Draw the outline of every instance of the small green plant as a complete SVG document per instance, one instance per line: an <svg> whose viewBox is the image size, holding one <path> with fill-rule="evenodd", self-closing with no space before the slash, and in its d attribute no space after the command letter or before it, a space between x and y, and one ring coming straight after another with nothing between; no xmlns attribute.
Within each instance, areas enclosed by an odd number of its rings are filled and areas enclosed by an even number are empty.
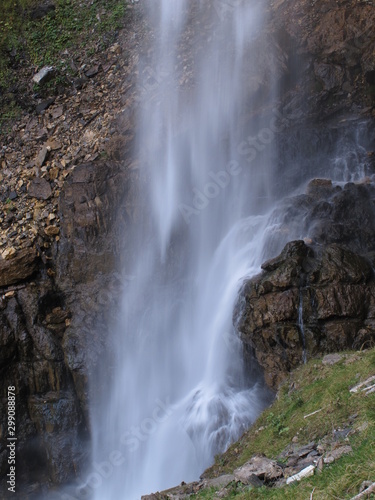
<svg viewBox="0 0 375 500"><path fill-rule="evenodd" d="M207 489L206 489L200 494L196 496L195 494L192 498L206 499L207 500L215 498L217 491L217 489L212 487Z"/></svg>
<svg viewBox="0 0 375 500"><path fill-rule="evenodd" d="M215 454L215 463L217 463L219 465L224 466L225 464L225 460L226 462L225 456L221 454L217 454L216 456Z"/></svg>
<svg viewBox="0 0 375 500"><path fill-rule="evenodd" d="M281 435L289 431L289 427L285 426L285 416L284 414L276 415L272 412L268 415L267 420L268 424L269 424L277 435Z"/></svg>
<svg viewBox="0 0 375 500"><path fill-rule="evenodd" d="M5 202L6 205L5 210L7 214L14 211L15 209L15 207L12 201L8 197Z"/></svg>
<svg viewBox="0 0 375 500"><path fill-rule="evenodd" d="M290 403L290 410L291 412L300 408L305 404L305 401L297 391L285 395L285 399L289 401Z"/></svg>

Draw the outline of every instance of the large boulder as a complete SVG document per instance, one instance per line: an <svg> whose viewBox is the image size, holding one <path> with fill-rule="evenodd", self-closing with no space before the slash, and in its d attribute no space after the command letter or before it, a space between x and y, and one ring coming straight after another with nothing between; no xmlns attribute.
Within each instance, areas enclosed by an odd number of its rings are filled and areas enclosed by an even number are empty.
<svg viewBox="0 0 375 500"><path fill-rule="evenodd" d="M240 294L241 298L235 310L234 320L242 339L264 369L266 382L275 389L287 373L308 358L323 352L331 352L359 347L361 343L375 337L375 331L372 327L375 287L371 266L367 259L335 244L327 245L323 250L306 246L303 241L295 241L288 244L279 257L264 264L265 271L261 274L245 283ZM288 258L291 253L295 254Z"/></svg>
<svg viewBox="0 0 375 500"><path fill-rule="evenodd" d="M307 242L300 240L289 242L278 256L267 261L262 266L263 272L243 284L234 313L234 323L244 343L247 354L255 358L263 368L267 384L275 390L289 371L308 359L321 353L326 353L372 345L375 340L375 282L372 261L375 248L373 207L374 187L350 184L343 189L337 189L328 182L313 181L308 188L308 193L301 204L301 196L290 200L284 206L285 214L284 223L293 235L293 221L304 219L306 223ZM337 220L341 221L340 231L330 230ZM280 234L286 235L281 224Z"/></svg>

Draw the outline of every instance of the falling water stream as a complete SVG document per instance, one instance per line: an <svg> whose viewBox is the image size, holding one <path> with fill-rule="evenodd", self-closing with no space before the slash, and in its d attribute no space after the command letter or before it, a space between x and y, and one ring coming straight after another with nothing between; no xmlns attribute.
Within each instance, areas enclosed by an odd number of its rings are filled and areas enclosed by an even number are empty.
<svg viewBox="0 0 375 500"><path fill-rule="evenodd" d="M263 244L272 228L269 224L269 212L272 208L274 141L265 139L262 154L250 166L238 148L246 133L241 127L241 117L245 109L255 107L254 81L249 77L248 68L256 70L259 58L251 49L254 37L262 28L265 16L261 2L234 0L154 0L147 2L148 20L155 35L152 54L140 60L140 105L137 153L145 181L139 188L145 206L143 220L138 224L131 246L131 281L124 292L121 317L113 334L115 348L114 375L100 409L93 407L93 470L100 474L100 481L90 484L94 500L135 500L146 494L198 478L206 466L249 426L268 402L264 389L258 380L249 379L244 369L240 342L232 326L232 314L238 291L244 279L257 272L265 254ZM102 463L111 463L107 470Z"/></svg>
<svg viewBox="0 0 375 500"><path fill-rule="evenodd" d="M124 460L95 491L94 499L134 500L145 494L197 478L212 461L215 454L221 452L247 428L266 404L267 399L256 380L247 380L242 362L241 346L232 327L232 312L241 280L258 269L262 250L258 240L266 220L264 214L242 219L245 207L251 206L251 196L265 190L268 166L264 160L262 175L253 180L253 186L241 179L241 165L238 160L239 120L247 95L244 86L244 57L263 16L259 7L249 2L214 2L211 7L212 30L203 41L188 35L187 22L196 22L207 13L207 1L160 0L148 3L150 24L158 35L154 45L152 59L140 62L140 83L143 100L139 120L138 154L142 167L147 172L143 195L147 202L145 223L139 225L133 249L132 280L123 297L122 315L118 330L114 332L117 354L115 377L102 413L96 418L98 431L94 436L94 462L106 461L116 449ZM183 73L191 70L194 80L187 90L180 83ZM183 62L184 51L195 48L194 58ZM206 43L200 51L199 43Z"/></svg>
<svg viewBox="0 0 375 500"><path fill-rule="evenodd" d="M299 296L298 318L298 325L300 332L301 336L302 350L302 360L305 364L307 360L306 345L305 331L303 317L303 291L304 290L300 289Z"/></svg>

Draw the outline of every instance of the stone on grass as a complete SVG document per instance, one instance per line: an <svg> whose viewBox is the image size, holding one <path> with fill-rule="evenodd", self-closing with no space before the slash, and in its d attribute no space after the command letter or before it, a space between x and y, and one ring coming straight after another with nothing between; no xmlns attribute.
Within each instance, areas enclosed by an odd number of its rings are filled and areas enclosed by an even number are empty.
<svg viewBox="0 0 375 500"><path fill-rule="evenodd" d="M337 448L327 453L325 457L324 458L324 463L327 464L333 463L336 460L340 458L344 455L351 453L353 451L350 445L346 445Z"/></svg>
<svg viewBox="0 0 375 500"><path fill-rule="evenodd" d="M322 364L325 365L333 365L342 360L343 356L341 354L336 353L332 354L329 354L323 357Z"/></svg>
<svg viewBox="0 0 375 500"><path fill-rule="evenodd" d="M32 80L36 83L36 84L41 85L47 82L53 75L55 70L52 66L44 66L39 72L35 74Z"/></svg>
<svg viewBox="0 0 375 500"><path fill-rule="evenodd" d="M253 484L253 477L254 475L258 478L267 482L272 482L283 476L283 471L281 467L273 460L271 460L261 455L255 455L248 462L241 467L235 470L234 473L235 480L242 482L244 484Z"/></svg>

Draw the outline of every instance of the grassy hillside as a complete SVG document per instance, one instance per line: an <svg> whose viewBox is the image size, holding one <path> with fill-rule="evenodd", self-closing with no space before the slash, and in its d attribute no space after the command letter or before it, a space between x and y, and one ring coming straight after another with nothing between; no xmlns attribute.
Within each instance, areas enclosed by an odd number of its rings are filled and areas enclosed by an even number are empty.
<svg viewBox="0 0 375 500"><path fill-rule="evenodd" d="M329 449L338 445L337 440L340 430L345 429L348 435L338 439L345 444L350 444L353 452L324 467L322 472L296 483L278 488L263 487L257 488L232 483L225 498L248 499L343 499L350 498L357 494L363 481L375 482L375 392L366 396L363 392L351 393L349 389L362 381L375 374L375 348L368 351L343 355L341 361L331 366L322 364L322 360L313 360L293 373L288 382L283 385L274 404L262 414L251 430L247 433L222 456L218 457L214 466L206 472L206 478L232 472L236 468L243 464L256 453L264 453L267 457L283 461L279 455L292 441L301 446L312 441L321 444ZM202 491L191 498L204 499L217 499L215 490L211 489Z"/></svg>
<svg viewBox="0 0 375 500"><path fill-rule="evenodd" d="M50 89L54 89L57 85L67 85L71 77L77 74L80 63L89 63L90 57L100 52L114 42L118 31L124 24L127 0L55 0L51 3L54 7L45 15L41 17L36 14L43 3L37 0L2 0L0 8L0 93L1 123L16 116L25 101L24 96L40 90L31 80L32 76L45 65L55 66L55 78L48 84Z"/></svg>

